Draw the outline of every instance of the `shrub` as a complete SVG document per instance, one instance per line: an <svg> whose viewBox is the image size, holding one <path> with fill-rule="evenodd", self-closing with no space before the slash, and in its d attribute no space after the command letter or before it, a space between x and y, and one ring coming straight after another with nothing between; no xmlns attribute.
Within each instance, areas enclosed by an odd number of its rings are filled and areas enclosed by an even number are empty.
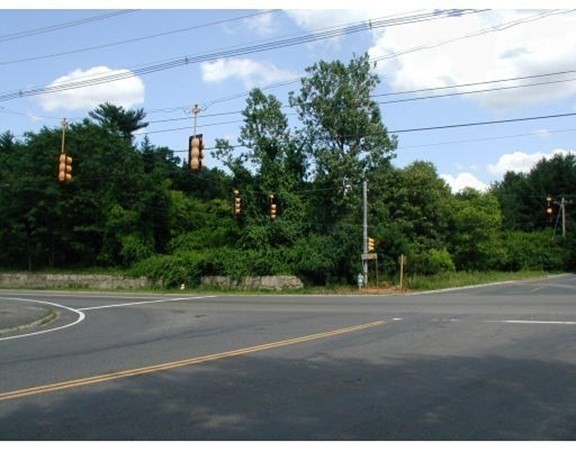
<svg viewBox="0 0 576 450"><path fill-rule="evenodd" d="M564 245L562 238L558 236L554 237L550 231L534 232L525 232L518 231L506 233L503 240L506 256L502 262L501 269L510 271L529 270L563 270L567 268L569 256L568 246Z"/></svg>
<svg viewBox="0 0 576 450"><path fill-rule="evenodd" d="M456 269L451 254L445 249L428 249L420 252L413 256L411 264L407 267L410 273L415 273L423 275L434 275L439 273L454 272Z"/></svg>

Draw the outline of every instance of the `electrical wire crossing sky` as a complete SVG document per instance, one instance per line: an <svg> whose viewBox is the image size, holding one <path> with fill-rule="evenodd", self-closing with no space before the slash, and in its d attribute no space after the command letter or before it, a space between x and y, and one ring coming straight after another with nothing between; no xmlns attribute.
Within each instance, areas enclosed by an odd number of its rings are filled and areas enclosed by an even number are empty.
<svg viewBox="0 0 576 450"><path fill-rule="evenodd" d="M349 62L356 55L367 54L380 81L372 97L381 109L384 126L399 139L394 164L403 167L415 161L433 162L442 178L456 191L468 186L482 190L501 179L508 170L527 172L540 159L573 152L576 81L576 11L568 8L495 9L493 5L462 9L431 9L409 1L405 10L381 8L329 9L208 9L136 9L123 5L85 9L0 9L3 29L0 33L0 67L3 75L0 91L0 133L9 132L19 139L44 127L57 128L61 120L81 121L98 105L106 102L129 108L143 108L149 125L138 133L137 140L147 135L153 145L168 147L184 159L194 122L193 107L198 104L197 127L204 137L207 167L218 167L220 163L210 152L217 139L227 139L237 151L244 151L238 142L246 99L251 89L259 88L280 101L293 129L298 127L297 116L288 103L289 92L298 92L305 70L321 60Z"/></svg>

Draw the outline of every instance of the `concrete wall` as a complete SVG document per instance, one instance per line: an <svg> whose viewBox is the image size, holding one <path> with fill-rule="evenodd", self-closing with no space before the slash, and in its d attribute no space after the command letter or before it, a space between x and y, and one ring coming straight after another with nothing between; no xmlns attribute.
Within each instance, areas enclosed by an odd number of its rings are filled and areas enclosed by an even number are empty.
<svg viewBox="0 0 576 450"><path fill-rule="evenodd" d="M228 277L218 276L206 276L201 278L201 286L206 287L230 288L249 289L278 290L293 289L300 289L304 287L302 281L298 278L294 276L274 276L248 277L238 280L234 280Z"/></svg>
<svg viewBox="0 0 576 450"><path fill-rule="evenodd" d="M0 287L9 288L63 288L67 287L76 288L109 289L117 289L124 288L129 289L148 288L153 286L153 282L145 277L136 278L108 275L85 275L63 274L21 273L10 273L6 274L0 274Z"/></svg>

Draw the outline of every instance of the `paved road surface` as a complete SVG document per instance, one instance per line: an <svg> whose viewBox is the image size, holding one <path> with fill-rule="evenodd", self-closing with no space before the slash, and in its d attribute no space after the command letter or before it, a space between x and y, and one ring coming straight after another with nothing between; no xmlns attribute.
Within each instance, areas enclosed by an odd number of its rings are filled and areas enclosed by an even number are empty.
<svg viewBox="0 0 576 450"><path fill-rule="evenodd" d="M42 327L0 336L0 437L4 440L496 440L575 440L576 432L576 276L567 276L413 296L235 296L165 295L0 291L0 304L43 305L58 312L58 319Z"/></svg>

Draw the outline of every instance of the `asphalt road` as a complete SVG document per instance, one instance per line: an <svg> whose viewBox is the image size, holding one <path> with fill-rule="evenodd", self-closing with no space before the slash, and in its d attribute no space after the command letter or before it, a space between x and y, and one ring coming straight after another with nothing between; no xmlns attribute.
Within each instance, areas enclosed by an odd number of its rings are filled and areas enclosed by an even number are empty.
<svg viewBox="0 0 576 450"><path fill-rule="evenodd" d="M231 296L111 294L0 290L0 304L44 307L58 312L58 319L49 324L0 336L0 440L222 440L311 440L476 441L575 440L576 429L576 275L411 296Z"/></svg>

